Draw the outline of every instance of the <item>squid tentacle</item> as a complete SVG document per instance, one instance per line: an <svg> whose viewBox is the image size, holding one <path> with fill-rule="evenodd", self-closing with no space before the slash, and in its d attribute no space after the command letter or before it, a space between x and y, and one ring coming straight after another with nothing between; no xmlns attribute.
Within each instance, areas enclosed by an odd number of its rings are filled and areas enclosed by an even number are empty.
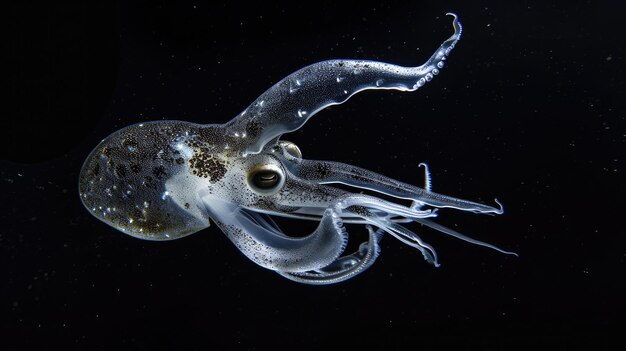
<svg viewBox="0 0 626 351"><path fill-rule="evenodd" d="M415 221L445 234L449 235L464 241L477 245L489 248L504 254L518 256L518 254L514 252L504 250L498 247L488 243L474 239L451 229L439 224L424 218L425 219L416 219Z"/></svg>
<svg viewBox="0 0 626 351"><path fill-rule="evenodd" d="M334 207L337 212L347 211L359 216L393 236L400 241L419 250L427 262L439 268L436 252L432 246L426 243L416 234L401 225L390 220L393 215L403 215L406 211L423 212L389 202L366 195L359 194L355 194L346 197L346 198L337 202ZM408 217L415 221L421 218L431 217L435 215L430 213L427 215L415 215ZM383 211L393 211L382 217L373 213L372 209Z"/></svg>
<svg viewBox="0 0 626 351"><path fill-rule="evenodd" d="M331 161L303 160L291 167L290 171L300 178L322 184L329 184L338 183L358 188L370 190L401 199L414 200L419 206L428 205L440 208L452 208L470 212L486 214L499 214L503 213L502 205L496 200L499 208L440 194L406 183L402 182L369 170L343 163Z"/></svg>
<svg viewBox="0 0 626 351"><path fill-rule="evenodd" d="M404 91L414 91L433 79L444 66L444 62L462 35L462 27L455 14L449 13L453 18L454 33L446 40L441 45L424 64L414 67L405 67L382 62L363 60L330 60L316 63L301 69L284 78L258 97L253 103L236 117L225 125L225 131L234 138L245 137L238 140L246 146L243 155L258 154L268 142L286 133L297 130L319 111L332 105L341 104L360 91L371 89L388 89Z"/></svg>
<svg viewBox="0 0 626 351"><path fill-rule="evenodd" d="M382 228L375 231L371 226L366 225L369 235L369 240L361 244L358 250L351 255L343 256L339 258L328 266L313 271L303 272L292 272L278 271L277 273L293 281L315 285L323 285L332 284L344 281L353 277L363 272L373 265L380 253L380 249L379 242L383 233Z"/></svg>
<svg viewBox="0 0 626 351"><path fill-rule="evenodd" d="M368 222L382 229L402 242L419 250L423 255L426 261L438 267L439 265L436 252L433 247L422 241L422 239L410 230L400 225L398 221L389 220L394 216L400 215L422 224L436 230L473 244L489 248L505 254L517 255L518 254L501 249L496 246L464 235L444 226L427 219L429 217L434 217L436 214L405 216L406 211L412 211L416 213L424 212L415 209L395 204L363 194L352 194L336 202L334 209L339 213L348 211L352 215L360 216ZM388 216L382 216L374 214L371 210L388 211Z"/></svg>
<svg viewBox="0 0 626 351"><path fill-rule="evenodd" d="M260 214L255 214L237 205L211 198L210 206L205 207L215 222L244 255L260 266L273 270L296 272L303 272L323 268L335 261L344 251L348 240L348 236L340 216L331 208L326 209L315 231L307 236L303 237L290 237L285 235L271 219L267 219Z"/></svg>
<svg viewBox="0 0 626 351"><path fill-rule="evenodd" d="M425 162L423 162L418 165L418 167L424 167L424 189L427 193L432 191L432 182L429 167Z"/></svg>

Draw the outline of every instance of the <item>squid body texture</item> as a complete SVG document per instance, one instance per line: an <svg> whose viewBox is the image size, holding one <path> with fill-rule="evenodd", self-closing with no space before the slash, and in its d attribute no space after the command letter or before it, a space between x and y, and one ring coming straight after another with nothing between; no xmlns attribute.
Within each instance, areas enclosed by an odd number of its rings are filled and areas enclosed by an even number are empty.
<svg viewBox="0 0 626 351"><path fill-rule="evenodd" d="M346 280L364 271L373 264L380 252L379 241L385 233L420 251L427 262L439 266L435 250L403 225L414 222L469 242L510 254L489 244L472 239L432 221L440 207L485 214L502 214L502 206L494 207L431 192L428 167L422 163L427 178L423 188L401 182L371 171L340 162L304 159L298 147L293 143L280 140L281 135L298 130L315 114L326 107L343 103L353 95L367 89L417 90L439 74L449 54L461 37L462 27L455 14L453 19L454 32L423 65L415 67L403 67L387 63L363 60L330 60L307 66L279 81L228 123L204 125L172 120L135 124L116 131L105 139L90 153L80 172L79 191L82 202L89 212L105 223L131 236L151 240L172 240L203 230L213 221L245 256L257 264L294 281L312 284L330 284ZM317 228L309 235L289 236L283 233L271 216L278 216L319 222ZM370 236L354 253L344 254L348 238L345 223L363 224ZM362 189L399 200L394 202L362 193ZM357 190L353 192L345 191L346 186Z"/></svg>

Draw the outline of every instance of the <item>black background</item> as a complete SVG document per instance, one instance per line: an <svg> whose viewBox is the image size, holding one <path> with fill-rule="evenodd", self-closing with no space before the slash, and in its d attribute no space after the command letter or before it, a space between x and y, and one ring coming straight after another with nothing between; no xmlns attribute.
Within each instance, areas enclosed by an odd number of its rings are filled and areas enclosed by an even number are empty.
<svg viewBox="0 0 626 351"><path fill-rule="evenodd" d="M4 109L2 115L0 245L0 350L59 345L88 349L109 347L205 349L217 345L246 349L298 347L311 349L326 345L383 346L397 349L457 345L499 349L519 345L548 345L599 349L606 348L625 312L624 177L626 126L623 21L618 2L562 1L359 2L219 3L178 1L13 5L7 11ZM101 138L126 125L155 119L179 119L202 123L223 123L237 114L273 83L307 64L331 58L373 59L405 65L420 65L452 31L447 11L457 12L464 27L463 37L442 73L419 92L367 91L314 117L304 128L284 138L298 143L306 158L348 162L414 184L422 185L421 161L430 163L434 191L491 204L495 196L505 204L505 215L493 217L442 211L439 222L520 254L518 259L412 227L438 249L442 266L438 270L426 264L419 253L386 236L380 259L369 271L345 283L320 287L295 284L250 262L214 227L177 241L149 242L127 237L95 219L82 207L77 192L77 175L85 157ZM356 239L363 238L363 228L350 228ZM291 222L290 232L305 229Z"/></svg>

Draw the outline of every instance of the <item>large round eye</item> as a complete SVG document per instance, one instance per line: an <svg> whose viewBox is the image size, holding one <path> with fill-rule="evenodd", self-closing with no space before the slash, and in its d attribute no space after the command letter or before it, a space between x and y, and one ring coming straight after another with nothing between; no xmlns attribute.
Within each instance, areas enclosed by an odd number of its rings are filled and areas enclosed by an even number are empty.
<svg viewBox="0 0 626 351"><path fill-rule="evenodd" d="M282 169L276 166L268 164L256 165L248 174L247 179L248 184L252 190L261 195L270 195L276 193L281 188L284 183L284 175Z"/></svg>
<svg viewBox="0 0 626 351"><path fill-rule="evenodd" d="M283 147L286 152L290 155L296 158L302 158L302 154L300 150L296 144L292 142L288 141L279 141L279 145Z"/></svg>

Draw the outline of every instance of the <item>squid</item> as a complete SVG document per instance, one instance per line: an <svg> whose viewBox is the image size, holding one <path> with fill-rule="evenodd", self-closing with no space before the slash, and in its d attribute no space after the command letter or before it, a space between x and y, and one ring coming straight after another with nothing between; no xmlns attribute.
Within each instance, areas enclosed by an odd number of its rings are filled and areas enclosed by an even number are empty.
<svg viewBox="0 0 626 351"><path fill-rule="evenodd" d="M328 60L302 68L273 85L237 116L225 124L199 124L174 120L155 121L130 125L109 135L93 149L82 166L79 177L79 195L86 209L101 221L130 236L150 240L173 240L201 231L214 222L244 255L257 264L296 282L321 285L341 282L360 274L374 263L380 252L380 239L385 233L420 251L427 263L439 266L436 250L405 226L413 222L459 239L507 254L516 254L469 237L433 221L439 208L448 208L482 214L502 214L504 209L498 201L495 207L432 192L428 166L422 163L426 181L422 188L355 166L333 161L304 159L300 150L294 143L280 139L282 135L299 129L313 116L326 107L341 104L360 91L371 89L418 90L440 73L447 58L461 37L462 26L455 14L450 13L454 32L421 66L404 67L388 63L364 60ZM318 222L317 228L309 234L294 236L285 234L274 220L276 216ZM345 224L363 225L369 235L354 253L344 254L349 236ZM398 201L385 200L376 193Z"/></svg>

